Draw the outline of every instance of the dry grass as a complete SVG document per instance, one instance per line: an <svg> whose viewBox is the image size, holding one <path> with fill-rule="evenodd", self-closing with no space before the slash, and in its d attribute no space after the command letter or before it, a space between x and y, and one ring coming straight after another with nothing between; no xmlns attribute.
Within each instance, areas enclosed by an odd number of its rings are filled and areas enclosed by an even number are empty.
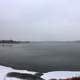
<svg viewBox="0 0 80 80"><path fill-rule="evenodd" d="M80 80L80 77L74 77L72 78L62 79L58 79L60 80ZM49 79L52 80L57 80L57 79Z"/></svg>

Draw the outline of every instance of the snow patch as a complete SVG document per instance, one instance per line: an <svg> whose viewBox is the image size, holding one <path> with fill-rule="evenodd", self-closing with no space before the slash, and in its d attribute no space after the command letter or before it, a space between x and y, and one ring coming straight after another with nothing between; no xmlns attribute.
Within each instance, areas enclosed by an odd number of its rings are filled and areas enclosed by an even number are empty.
<svg viewBox="0 0 80 80"><path fill-rule="evenodd" d="M80 77L80 71L54 71L50 72L44 73L45 74L41 76L42 78L46 80L55 79L65 79L75 77Z"/></svg>
<svg viewBox="0 0 80 80"><path fill-rule="evenodd" d="M75 77L80 77L80 71L51 71L53 72L42 73L44 74L40 77L43 78L44 80L57 79L65 79ZM17 70L9 67L1 66L0 67L0 80L4 80L4 79L7 74L7 73L12 72L26 73L29 74L36 74L37 72L30 71L26 70ZM7 78L6 80L20 80L22 79L13 78L9 79L11 78Z"/></svg>
<svg viewBox="0 0 80 80"><path fill-rule="evenodd" d="M9 67L1 66L0 67L0 80L4 80L5 76L6 78L7 73L12 72L16 72L23 73L32 74L36 74L38 72L34 72L26 70L17 70ZM10 78L12 79L6 79L9 80L19 80L21 79L12 78L14 79Z"/></svg>

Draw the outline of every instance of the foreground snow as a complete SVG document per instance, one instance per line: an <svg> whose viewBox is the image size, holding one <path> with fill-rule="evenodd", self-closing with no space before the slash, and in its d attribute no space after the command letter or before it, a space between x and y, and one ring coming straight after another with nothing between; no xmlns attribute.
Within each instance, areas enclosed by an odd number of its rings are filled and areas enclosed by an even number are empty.
<svg viewBox="0 0 80 80"><path fill-rule="evenodd" d="M80 71L76 72L78 71L52 71L54 72L43 73L45 74L41 77L44 78L45 80L56 79L65 79L75 77L80 77Z"/></svg>
<svg viewBox="0 0 80 80"><path fill-rule="evenodd" d="M0 66L0 80L4 80L5 77L7 73L12 72L16 72L23 73L32 74L36 74L38 72L34 72L26 70L18 70L11 68L3 66ZM11 79L5 78L8 80L19 80L21 79L17 79L15 78Z"/></svg>
<svg viewBox="0 0 80 80"><path fill-rule="evenodd" d="M57 79L63 79L75 77L80 77L80 71L51 71L53 72L42 73L44 74L40 77L43 78L44 80ZM12 72L18 72L22 73L33 74L33 75L37 73L38 72L34 72L25 70L16 70L12 68L1 66L0 67L0 80L4 80L5 77L7 73ZM7 78L5 79L8 80L19 80L21 79L11 78L12 79Z"/></svg>

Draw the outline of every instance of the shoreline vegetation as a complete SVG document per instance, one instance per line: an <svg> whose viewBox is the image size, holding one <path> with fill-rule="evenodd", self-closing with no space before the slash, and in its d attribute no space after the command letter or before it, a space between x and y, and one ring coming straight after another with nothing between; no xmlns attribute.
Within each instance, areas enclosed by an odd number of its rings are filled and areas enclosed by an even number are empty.
<svg viewBox="0 0 80 80"><path fill-rule="evenodd" d="M16 44L25 43L38 42L64 42L62 43L66 42L69 43L67 42L72 43L80 43L80 40L70 41L22 41L10 40L0 40L0 44Z"/></svg>
<svg viewBox="0 0 80 80"><path fill-rule="evenodd" d="M15 44L26 43L30 43L30 41L20 41L8 40L0 40L0 44Z"/></svg>

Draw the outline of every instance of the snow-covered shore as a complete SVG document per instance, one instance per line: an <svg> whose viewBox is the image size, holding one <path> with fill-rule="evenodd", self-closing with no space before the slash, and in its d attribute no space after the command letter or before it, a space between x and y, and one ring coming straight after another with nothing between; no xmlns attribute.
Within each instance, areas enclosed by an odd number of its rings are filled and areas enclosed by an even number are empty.
<svg viewBox="0 0 80 80"><path fill-rule="evenodd" d="M54 71L50 72L44 73L44 75L42 75L42 79L43 78L46 80L55 79L59 79L57 80L61 79L65 79L75 77L80 77L80 71Z"/></svg>
<svg viewBox="0 0 80 80"><path fill-rule="evenodd" d="M4 80L4 78L8 72L9 73L9 72L19 72L19 73L27 73L27 74L33 74L33 75L36 74L37 72L28 71L28 70L17 70L9 67L5 67L5 66L0 66L0 80ZM18 80L18 79L15 78L15 79L10 79L10 80ZM6 79L9 80L9 79ZM20 80L20 79L19 80Z"/></svg>
<svg viewBox="0 0 80 80"><path fill-rule="evenodd" d="M42 73L44 74L40 77L43 78L44 80L57 79L65 79L75 77L80 77L80 71L51 71L53 72ZM17 70L9 67L1 66L0 67L0 80L4 80L5 77L7 73L12 72L17 72L22 73L33 74L33 75L37 73L37 72L30 71L24 70ZM11 79L7 78L7 80L19 80L21 79L17 79L15 78Z"/></svg>

